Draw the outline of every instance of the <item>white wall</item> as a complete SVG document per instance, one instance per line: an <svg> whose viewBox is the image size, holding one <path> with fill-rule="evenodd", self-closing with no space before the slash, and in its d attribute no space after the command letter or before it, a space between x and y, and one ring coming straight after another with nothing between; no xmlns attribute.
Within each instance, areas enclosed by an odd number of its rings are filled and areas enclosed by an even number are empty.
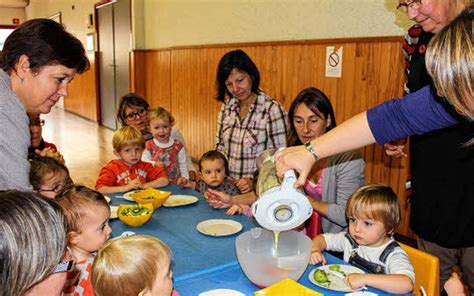
<svg viewBox="0 0 474 296"><path fill-rule="evenodd" d="M87 33L94 32L94 29L88 27L88 20L89 14L94 14L94 4L98 0L30 0L30 4L26 8L26 19L39 18L47 18L59 12L61 13L62 23L67 27L65 28L83 42L84 46L86 43L86 37Z"/></svg>
<svg viewBox="0 0 474 296"><path fill-rule="evenodd" d="M134 14L141 17L136 17L134 31L138 33L135 42L135 47L146 49L185 45L210 44L262 41L314 39L380 36L401 36L411 24L404 13L395 10L398 0L134 0Z"/></svg>
<svg viewBox="0 0 474 296"><path fill-rule="evenodd" d="M25 19L25 9L23 8L16 8L0 7L0 25L12 25L12 19L15 18L19 18L22 23Z"/></svg>
<svg viewBox="0 0 474 296"><path fill-rule="evenodd" d="M133 31L134 49L153 49L173 46L268 41L314 39L383 36L401 36L411 24L404 13L395 10L398 0L132 0ZM47 17L59 11L62 13L63 22L72 33L85 42L85 35L93 30L87 28L87 16L94 11L94 0L30 0L30 4L26 9L26 18Z"/></svg>

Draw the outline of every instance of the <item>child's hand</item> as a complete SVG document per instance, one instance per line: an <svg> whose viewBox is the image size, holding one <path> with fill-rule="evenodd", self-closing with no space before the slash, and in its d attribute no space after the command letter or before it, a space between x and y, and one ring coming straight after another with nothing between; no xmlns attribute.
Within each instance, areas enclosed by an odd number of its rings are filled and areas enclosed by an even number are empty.
<svg viewBox="0 0 474 296"><path fill-rule="evenodd" d="M238 179L235 183L241 193L246 193L251 191L253 187L253 180L249 178L241 178L243 179Z"/></svg>
<svg viewBox="0 0 474 296"><path fill-rule="evenodd" d="M189 182L188 179L184 178L186 177L180 176L177 181L177 185L186 186L187 186L188 182Z"/></svg>
<svg viewBox="0 0 474 296"><path fill-rule="evenodd" d="M46 148L42 150L40 150L36 149L35 152L37 155L44 157L49 157L54 159L64 165L65 163L64 159L61 153L60 153L56 150L49 147Z"/></svg>
<svg viewBox="0 0 474 296"><path fill-rule="evenodd" d="M165 167L163 162L158 160L159 161L155 161L154 164L155 167L159 167L164 168Z"/></svg>
<svg viewBox="0 0 474 296"><path fill-rule="evenodd" d="M310 264L315 264L322 263L322 265L324 265L326 264L326 260L322 252L318 251L313 251L310 258Z"/></svg>
<svg viewBox="0 0 474 296"><path fill-rule="evenodd" d="M408 156L406 152L404 150L405 145L404 145L385 144L384 143L385 152L387 155L400 158L401 157L406 157Z"/></svg>
<svg viewBox="0 0 474 296"><path fill-rule="evenodd" d="M188 181L187 185L185 187L191 188L197 190L196 188L196 184L198 184L194 181Z"/></svg>
<svg viewBox="0 0 474 296"><path fill-rule="evenodd" d="M127 189L130 190L137 189L141 189L143 188L143 184L141 182L139 178L137 178L135 179L130 181L127 185Z"/></svg>
<svg viewBox="0 0 474 296"><path fill-rule="evenodd" d="M195 182L199 181L200 179L200 178L199 174L192 170L188 172L189 174L189 179Z"/></svg>
<svg viewBox="0 0 474 296"><path fill-rule="evenodd" d="M229 206L213 196L213 195L208 192L206 192L205 191L204 196L209 205L214 208L228 208Z"/></svg>
<svg viewBox="0 0 474 296"><path fill-rule="evenodd" d="M230 215L229 216L236 214L236 213L241 214L243 213L243 207L239 205L233 205L226 211L226 215Z"/></svg>
<svg viewBox="0 0 474 296"><path fill-rule="evenodd" d="M208 189L204 194L204 196L207 200L208 204L215 208L226 208L231 206L232 204L232 197L224 192L218 191L212 189Z"/></svg>
<svg viewBox="0 0 474 296"><path fill-rule="evenodd" d="M350 289L358 289L363 287L366 286L366 279L367 275L358 273L352 273L346 276L345 282L352 288Z"/></svg>

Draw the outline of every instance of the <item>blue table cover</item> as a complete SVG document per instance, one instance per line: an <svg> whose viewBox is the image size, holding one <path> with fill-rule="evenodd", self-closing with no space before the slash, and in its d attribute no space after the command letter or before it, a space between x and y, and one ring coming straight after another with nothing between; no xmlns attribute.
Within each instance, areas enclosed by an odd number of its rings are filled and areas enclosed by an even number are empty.
<svg viewBox="0 0 474 296"><path fill-rule="evenodd" d="M261 289L248 280L237 261L235 261L213 268L177 277L174 280L174 289L180 292L181 296L194 296L206 291L217 289L229 289L238 291L247 295L253 295L254 292ZM316 265L308 265L307 269L298 282L303 285L311 289L326 295L344 295L348 292L339 292L326 289L315 285L309 281L309 273L314 269L322 265L320 264ZM327 264L347 264L347 263L325 252ZM367 291L381 295L392 295L392 294L373 288L368 288Z"/></svg>
<svg viewBox="0 0 474 296"><path fill-rule="evenodd" d="M194 204L177 207L161 207L155 210L150 221L139 227L131 227L123 223L118 219L114 219L109 222L112 228L112 237L120 236L124 231L131 231L138 234L148 234L156 237L164 241L171 248L173 255L173 262L172 269L175 277L215 267L236 260L235 249L235 237L239 234L257 226L253 219L243 215L226 216L224 209L214 209L208 205L203 196L198 192L194 190L175 185L168 186L159 188L160 190L169 191L176 195L192 195L198 197L199 201ZM196 230L196 227L199 222L210 219L230 219L240 222L243 226L242 231L231 236L219 237L206 236ZM112 199L111 204L114 205L135 203L121 198L115 198L124 194L107 194Z"/></svg>
<svg viewBox="0 0 474 296"><path fill-rule="evenodd" d="M237 290L247 295L251 295L260 289L249 281L241 269L236 259L235 244L235 238L241 233L259 225L253 219L242 215L229 216L225 215L225 210L211 208L200 193L188 188L175 185L170 185L158 189L172 192L175 195L192 195L198 197L199 201L194 204L178 207L161 207L155 210L150 221L139 227L131 227L123 223L118 219L114 219L109 222L112 228L112 237L120 236L124 231L131 231L138 234L148 234L160 238L169 246L173 254L172 268L174 275L174 288L183 296L197 295L202 292L221 288ZM196 229L197 223L210 219L230 219L240 222L243 226L243 230L235 235L221 237L214 237L201 234ZM318 287L311 283L308 278L308 274L319 265L309 265L299 282L303 285L327 295L344 295L345 293L333 291ZM107 195L112 198L111 205L128 204L134 203L124 199L115 197L124 195L120 193ZM328 264L346 264L341 260L327 253L325 253ZM370 287L368 291L383 295L391 295Z"/></svg>

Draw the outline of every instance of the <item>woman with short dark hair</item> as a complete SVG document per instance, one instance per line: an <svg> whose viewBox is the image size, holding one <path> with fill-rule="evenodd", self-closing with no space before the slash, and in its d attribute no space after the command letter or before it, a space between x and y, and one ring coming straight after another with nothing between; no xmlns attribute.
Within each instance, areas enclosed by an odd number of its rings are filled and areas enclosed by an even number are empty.
<svg viewBox="0 0 474 296"><path fill-rule="evenodd" d="M123 126L128 126L130 125L136 127L144 136L146 140L152 139L152 137L148 130L147 114L149 109L149 104L146 99L139 95L135 93L128 93L121 98L117 112L117 121Z"/></svg>
<svg viewBox="0 0 474 296"><path fill-rule="evenodd" d="M84 73L89 67L89 63L82 45L78 39L66 31L62 25L52 20L46 19L33 19L22 24L9 35L5 41L1 55L0 84L0 153L0 190L16 189L23 190L32 190L28 180L29 170L29 164L27 159L28 149L30 145L29 124L27 113L49 113L51 109L60 98L68 95L68 85L77 73Z"/></svg>
<svg viewBox="0 0 474 296"><path fill-rule="evenodd" d="M237 180L236 185L243 194L252 190L252 178L256 168L256 159L259 154L267 149L286 147L287 119L287 113L279 102L264 93L260 88L260 74L255 64L243 50L235 50L227 53L223 56L218 64L216 78L217 100L223 103L218 118L218 124L216 136L216 149L227 157L229 162L229 175Z"/></svg>

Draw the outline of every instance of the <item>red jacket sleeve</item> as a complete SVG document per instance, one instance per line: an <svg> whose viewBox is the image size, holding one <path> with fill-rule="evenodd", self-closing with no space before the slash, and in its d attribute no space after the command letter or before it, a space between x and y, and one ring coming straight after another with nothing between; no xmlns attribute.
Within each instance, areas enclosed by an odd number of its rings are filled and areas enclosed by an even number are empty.
<svg viewBox="0 0 474 296"><path fill-rule="evenodd" d="M116 181L116 175L111 166L111 163L109 163L100 170L99 176L97 180L95 185L95 189L98 189L104 186L117 186Z"/></svg>

